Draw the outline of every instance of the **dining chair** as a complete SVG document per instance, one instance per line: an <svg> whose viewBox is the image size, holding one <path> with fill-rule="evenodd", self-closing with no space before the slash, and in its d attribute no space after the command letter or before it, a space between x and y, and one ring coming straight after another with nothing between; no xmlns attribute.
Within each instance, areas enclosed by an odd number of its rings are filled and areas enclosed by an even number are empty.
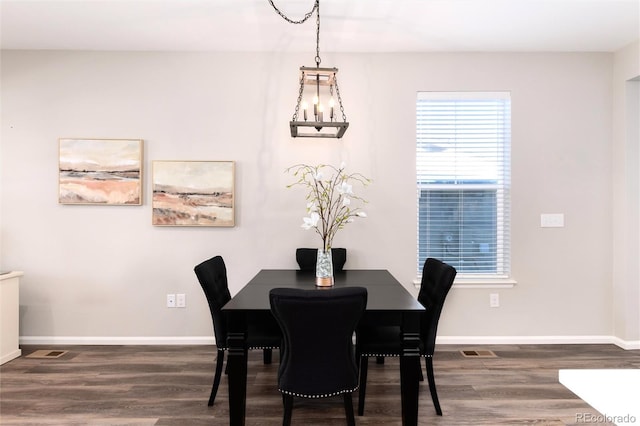
<svg viewBox="0 0 640 426"><path fill-rule="evenodd" d="M324 290L310 290L286 288L274 288L269 293L271 311L281 328L283 337L281 352L282 356L278 374L278 389L282 393L284 408L283 425L287 426L291 424L293 397L318 398L342 395L348 425L355 425L354 412L352 402L352 392L358 388L358 373L352 336L365 309L367 301L367 289L360 287L347 287Z"/></svg>
<svg viewBox="0 0 640 426"><path fill-rule="evenodd" d="M201 285L207 300L212 318L217 351L217 359L213 385L208 403L209 407L213 405L219 385L224 361L224 354L227 349L227 324L226 317L222 314L221 309L231 298L228 286L226 267L222 256L215 256L195 266L194 271ZM273 349L279 349L282 335L276 322L266 320L257 325L252 323L247 332L247 340L249 349L263 349L263 362L267 364L271 363Z"/></svg>
<svg viewBox="0 0 640 426"><path fill-rule="evenodd" d="M455 268L435 258L428 258L423 265L422 280L417 300L426 308L420 319L420 353L425 359L429 388L437 415L442 415L435 384L433 365L433 359L438 322L447 295L454 281L457 272ZM364 325L358 328L356 335L357 353L360 358L360 383L358 407L358 415L362 416L364 412L368 366L368 357L383 358L393 356L400 356L402 348L402 339L400 326L386 326ZM421 381L423 376L420 370Z"/></svg>
<svg viewBox="0 0 640 426"><path fill-rule="evenodd" d="M296 251L296 260L301 271L315 271L317 258L317 249L313 248L298 248ZM347 259L347 253L346 248L332 248L332 261L334 273L343 270L345 264Z"/></svg>

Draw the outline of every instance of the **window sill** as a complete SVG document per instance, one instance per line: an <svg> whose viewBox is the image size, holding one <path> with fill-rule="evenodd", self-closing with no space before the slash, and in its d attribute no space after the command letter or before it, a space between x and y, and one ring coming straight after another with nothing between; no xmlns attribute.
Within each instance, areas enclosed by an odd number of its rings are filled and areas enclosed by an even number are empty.
<svg viewBox="0 0 640 426"><path fill-rule="evenodd" d="M464 289L486 289L509 288L513 288L517 283L517 281L511 278L485 278L481 279L475 278L456 278L453 285L453 288ZM417 277L414 281L414 286L419 290L421 282L421 277Z"/></svg>

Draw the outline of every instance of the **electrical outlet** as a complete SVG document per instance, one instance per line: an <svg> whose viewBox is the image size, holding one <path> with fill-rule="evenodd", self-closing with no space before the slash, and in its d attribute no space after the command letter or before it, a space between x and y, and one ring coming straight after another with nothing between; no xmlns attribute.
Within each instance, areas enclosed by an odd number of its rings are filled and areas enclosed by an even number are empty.
<svg viewBox="0 0 640 426"><path fill-rule="evenodd" d="M176 306L176 295L174 294L167 294L166 297L166 303L168 308L175 308Z"/></svg>
<svg viewBox="0 0 640 426"><path fill-rule="evenodd" d="M490 306L491 307L499 307L500 305L499 298L499 294L497 293L491 293L489 298Z"/></svg>
<svg viewBox="0 0 640 426"><path fill-rule="evenodd" d="M182 308L186 307L186 295L184 294L177 294L176 297L176 304L178 308Z"/></svg>

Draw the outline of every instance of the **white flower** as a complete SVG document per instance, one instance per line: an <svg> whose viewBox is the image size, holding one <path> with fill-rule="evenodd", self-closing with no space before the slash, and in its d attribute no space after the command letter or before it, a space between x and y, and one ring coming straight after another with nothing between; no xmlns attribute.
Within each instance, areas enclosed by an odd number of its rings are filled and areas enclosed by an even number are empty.
<svg viewBox="0 0 640 426"><path fill-rule="evenodd" d="M314 174L313 178L317 181L321 181L322 180L324 176L322 172L318 171L318 172Z"/></svg>
<svg viewBox="0 0 640 426"><path fill-rule="evenodd" d="M306 230L312 229L312 228L316 227L320 217L318 213L316 212L312 212L310 216L311 217L304 217L303 219L304 223L301 226Z"/></svg>
<svg viewBox="0 0 640 426"><path fill-rule="evenodd" d="M346 181L343 181L339 187L338 186L338 191L342 194L353 194L352 185L347 183Z"/></svg>
<svg viewBox="0 0 640 426"><path fill-rule="evenodd" d="M343 160L340 165L340 169L342 170L346 168L346 164Z"/></svg>
<svg viewBox="0 0 640 426"><path fill-rule="evenodd" d="M351 200L347 197L344 197L343 200L342 204L343 206L347 206L351 204Z"/></svg>
<svg viewBox="0 0 640 426"><path fill-rule="evenodd" d="M362 211L360 211L355 214L359 217L366 218L367 216L366 212Z"/></svg>

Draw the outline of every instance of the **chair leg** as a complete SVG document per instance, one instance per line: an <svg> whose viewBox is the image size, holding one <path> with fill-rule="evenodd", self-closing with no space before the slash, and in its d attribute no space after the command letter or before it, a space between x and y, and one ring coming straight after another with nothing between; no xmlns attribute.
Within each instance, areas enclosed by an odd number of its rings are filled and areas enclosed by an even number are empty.
<svg viewBox="0 0 640 426"><path fill-rule="evenodd" d="M366 388L368 368L368 356L360 356L360 368L359 385L358 408L358 416L362 416L364 412L364 408L366 392Z"/></svg>
<svg viewBox="0 0 640 426"><path fill-rule="evenodd" d="M355 420L353 406L352 401L352 397L351 393L347 392L343 394L343 395L345 411L348 426L355 426Z"/></svg>
<svg viewBox="0 0 640 426"><path fill-rule="evenodd" d="M216 369L215 371L214 380L210 396L208 403L208 406L212 406L214 403L218 388L220 383L223 364L224 362L224 351L219 349L218 348L217 355Z"/></svg>
<svg viewBox="0 0 640 426"><path fill-rule="evenodd" d="M263 352L263 363L266 364L271 364L272 360L272 349L264 349Z"/></svg>
<svg viewBox="0 0 640 426"><path fill-rule="evenodd" d="M434 375L433 362L433 358L430 356L425 358L426 364L427 374L429 387L433 402L437 415L442 416L442 411L439 402L437 394Z"/></svg>
<svg viewBox="0 0 640 426"><path fill-rule="evenodd" d="M290 426L291 422L292 415L293 401L293 395L283 394L284 411L283 422L283 426Z"/></svg>

